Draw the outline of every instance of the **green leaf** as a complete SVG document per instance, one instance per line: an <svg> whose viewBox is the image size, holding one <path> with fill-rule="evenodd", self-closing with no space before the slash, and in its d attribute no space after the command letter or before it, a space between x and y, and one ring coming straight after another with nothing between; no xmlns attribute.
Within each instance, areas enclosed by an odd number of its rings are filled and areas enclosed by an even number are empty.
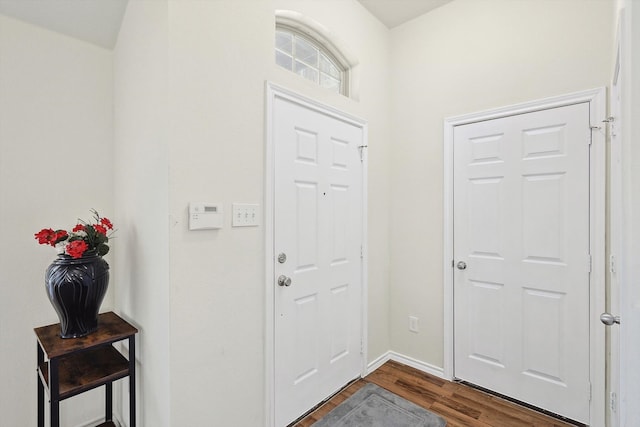
<svg viewBox="0 0 640 427"><path fill-rule="evenodd" d="M107 254L109 251L109 247L105 244L99 244L97 248L98 254L99 256L103 256Z"/></svg>

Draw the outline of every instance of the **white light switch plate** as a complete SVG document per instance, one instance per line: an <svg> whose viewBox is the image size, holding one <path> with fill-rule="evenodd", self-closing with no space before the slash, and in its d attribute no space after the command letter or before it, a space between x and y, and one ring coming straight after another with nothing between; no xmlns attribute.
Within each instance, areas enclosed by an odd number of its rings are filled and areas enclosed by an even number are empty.
<svg viewBox="0 0 640 427"><path fill-rule="evenodd" d="M232 226L234 227L259 226L259 204L249 204L233 203L233 211Z"/></svg>

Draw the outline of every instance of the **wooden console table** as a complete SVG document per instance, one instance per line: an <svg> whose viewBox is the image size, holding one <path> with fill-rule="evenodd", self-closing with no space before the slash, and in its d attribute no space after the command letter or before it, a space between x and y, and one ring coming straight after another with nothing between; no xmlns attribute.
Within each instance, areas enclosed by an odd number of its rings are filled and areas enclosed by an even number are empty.
<svg viewBox="0 0 640 427"><path fill-rule="evenodd" d="M63 400L100 386L105 385L105 422L97 427L115 427L112 418L112 382L129 376L130 427L136 427L135 374L135 336L137 329L112 312L98 315L98 330L84 337L65 339L60 338L60 323L33 329L37 337L38 385L38 427L44 427L45 415L45 389L48 393L50 405L50 427L60 427L59 416L59 403ZM129 350L129 359L125 358L112 344L128 338Z"/></svg>

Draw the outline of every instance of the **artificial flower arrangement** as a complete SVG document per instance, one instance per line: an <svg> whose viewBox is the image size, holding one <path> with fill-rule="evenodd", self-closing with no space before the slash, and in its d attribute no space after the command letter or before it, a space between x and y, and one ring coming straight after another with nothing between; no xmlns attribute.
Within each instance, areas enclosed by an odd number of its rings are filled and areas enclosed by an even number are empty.
<svg viewBox="0 0 640 427"><path fill-rule="evenodd" d="M108 243L110 234L113 230L113 225L109 219L100 216L96 210L91 210L94 216L94 224L80 220L73 228L70 232L63 230L54 230L50 228L44 229L35 234L35 238L41 244L50 245L58 250L59 253L63 253L68 255L75 259L80 258L86 253L93 250L99 256L105 256L109 251Z"/></svg>

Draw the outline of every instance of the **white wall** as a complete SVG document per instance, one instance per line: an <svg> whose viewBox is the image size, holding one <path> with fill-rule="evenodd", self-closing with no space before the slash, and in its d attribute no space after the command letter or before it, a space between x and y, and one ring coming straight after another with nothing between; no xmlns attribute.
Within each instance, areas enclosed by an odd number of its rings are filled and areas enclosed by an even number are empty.
<svg viewBox="0 0 640 427"><path fill-rule="evenodd" d="M140 426L170 426L170 420L170 329L171 315L169 301L169 254L170 250L168 201L169 197L168 131L170 126L167 102L168 6L166 1L155 0L149 1L136 0L129 2L114 53L114 74L115 144L114 177L116 212L114 219L118 225L119 244L114 252L117 263L114 280L117 311L138 327L137 352L138 367L137 384L138 389L137 416ZM128 382L122 381L118 383L124 399L116 401L118 417L128 425Z"/></svg>
<svg viewBox="0 0 640 427"><path fill-rule="evenodd" d="M442 366L442 121L445 117L608 84L612 65L612 2L572 0L553 1L457 0L390 32L354 0L233 0L197 1L131 0L113 53L0 16L0 225L10 244L0 248L0 342L13 344L0 348L0 377L12 386L0 388L0 412L9 426L35 424L35 350L32 327L57 320L42 289L42 273L53 256L30 239L43 226L65 226L93 206L114 219L119 237L113 240L112 296L105 302L139 327L138 353L139 425L176 426L222 425L255 427L264 423L264 341L265 300L263 227L231 229L229 212L233 202L264 203L264 82L270 80L369 121L369 361L390 349L435 366ZM359 60L359 102L327 92L273 64L274 12L277 8L295 10L318 22L346 44ZM222 202L227 212L225 228L218 231L188 232L186 206L192 199ZM72 159L85 152L105 160L53 172L43 150ZM89 398L77 415L83 422L93 417L97 400ZM409 314L420 317L420 334L407 332ZM126 423L126 391L116 405ZM29 411L15 410L30 401ZM38 267L26 266L26 256ZM78 181L76 167L84 173ZM416 215L406 215L408 205Z"/></svg>
<svg viewBox="0 0 640 427"><path fill-rule="evenodd" d="M367 151L368 161L368 277L369 306L368 327L368 360L373 361L389 350L388 306L389 296L389 264L390 168L389 159L391 154L390 93L390 49L389 30L355 1L331 0L318 1L300 0L279 0L274 2L276 9L297 11L326 27L358 60L356 74L358 78L357 86L358 102L339 95L328 94L323 90L279 67L272 67L270 80L366 120L368 125L369 138Z"/></svg>
<svg viewBox="0 0 640 427"><path fill-rule="evenodd" d="M33 237L34 233L45 227L71 229L79 218L91 219L90 209L95 208L104 216L112 218L113 211L112 94L112 55L110 51L0 15L0 230L4 243L0 248L0 375L3 384L0 388L0 412L3 426L28 426L36 424L36 343L33 328L59 321L44 291L44 271L55 256L55 250L37 244ZM103 414L102 400L87 394L62 403L62 425L75 425ZM113 308L113 285L102 306L103 311ZM113 239L112 249L118 251L119 242ZM114 268L109 254L107 259Z"/></svg>
<svg viewBox="0 0 640 427"><path fill-rule="evenodd" d="M216 425L255 426L264 424L265 334L264 227L231 229L230 212L232 202L264 203L264 149L265 81L273 81L370 121L369 181L370 301L370 358L375 358L387 350L388 208L388 31L354 0L332 2L331 6L307 0L287 1L254 0L246 1L221 0L217 1L130 1L115 51L115 178L117 219L126 248L118 253L116 308L140 327L139 345L140 419L143 425ZM321 23L358 53L363 77L360 83L360 103L328 92L274 65L274 10L289 8ZM227 214L223 230L188 232L187 207L190 201L221 202ZM126 401L119 405L126 422Z"/></svg>
<svg viewBox="0 0 640 427"><path fill-rule="evenodd" d="M169 8L169 98L171 125L169 141L171 238L171 426L204 425L259 426L265 421L265 287L264 274L264 227L235 229L230 227L230 211L232 202L264 203L264 129L265 81L269 80L313 97L370 121L370 238L372 251L370 260L371 348L372 358L387 350L387 219L388 169L386 165L388 122L387 30L354 1L313 2L309 1L222 0L213 2L171 2ZM293 9L322 24L348 43L361 60L362 76L359 103L325 91L274 65L274 9ZM205 200L222 203L226 212L225 227L220 231L187 231L186 212L188 201Z"/></svg>
<svg viewBox="0 0 640 427"><path fill-rule="evenodd" d="M613 1L560 0L556 1L456 0L391 31L392 94L391 107L393 149L391 160L391 207L412 207L413 214L407 216L407 209L391 209L391 268L390 331L391 349L437 367L443 367L443 151L443 118L608 85L612 68ZM420 318L420 334L408 332L408 315Z"/></svg>

